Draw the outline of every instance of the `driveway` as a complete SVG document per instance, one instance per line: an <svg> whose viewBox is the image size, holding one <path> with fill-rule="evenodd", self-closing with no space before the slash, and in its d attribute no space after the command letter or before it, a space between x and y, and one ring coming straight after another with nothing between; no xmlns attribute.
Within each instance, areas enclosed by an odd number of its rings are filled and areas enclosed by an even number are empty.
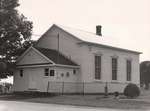
<svg viewBox="0 0 150 111"><path fill-rule="evenodd" d="M0 101L0 111L130 111L128 110L124 110L118 109L120 110L115 109L103 108L85 107L77 106L59 105L53 104L35 103L25 102L9 101Z"/></svg>

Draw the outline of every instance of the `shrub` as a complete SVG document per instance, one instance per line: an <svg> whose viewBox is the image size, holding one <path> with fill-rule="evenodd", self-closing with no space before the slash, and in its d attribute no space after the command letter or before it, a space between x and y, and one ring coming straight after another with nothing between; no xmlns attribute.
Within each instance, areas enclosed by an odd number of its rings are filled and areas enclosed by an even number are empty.
<svg viewBox="0 0 150 111"><path fill-rule="evenodd" d="M115 91L117 92L114 92L114 96L117 97L119 96L119 92Z"/></svg>
<svg viewBox="0 0 150 111"><path fill-rule="evenodd" d="M131 98L138 97L140 95L140 91L139 87L135 84L130 83L130 84L127 85L124 90L124 95Z"/></svg>

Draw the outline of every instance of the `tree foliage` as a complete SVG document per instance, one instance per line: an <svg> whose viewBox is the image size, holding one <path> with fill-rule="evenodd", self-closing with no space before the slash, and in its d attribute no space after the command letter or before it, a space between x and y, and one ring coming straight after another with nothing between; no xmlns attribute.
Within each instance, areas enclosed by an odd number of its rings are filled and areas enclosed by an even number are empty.
<svg viewBox="0 0 150 111"><path fill-rule="evenodd" d="M0 60L6 63L6 64L15 62L16 58L20 55L20 53L24 50L30 45L34 42L32 41L31 40L32 31L33 25L32 27L32 22L27 20L27 18L22 14L20 14L16 8L19 6L18 0L0 0Z"/></svg>
<svg viewBox="0 0 150 111"><path fill-rule="evenodd" d="M0 0L0 45L0 54L3 58L9 62L16 59L18 52L17 54L18 49L22 48L23 46L23 42L26 41L30 41L32 32L32 22L28 21L26 17L22 14L19 14L17 10L16 9L19 5L18 0Z"/></svg>
<svg viewBox="0 0 150 111"><path fill-rule="evenodd" d="M150 61L145 61L141 63L140 66L140 82L141 84L145 84L147 89L149 88L150 78Z"/></svg>

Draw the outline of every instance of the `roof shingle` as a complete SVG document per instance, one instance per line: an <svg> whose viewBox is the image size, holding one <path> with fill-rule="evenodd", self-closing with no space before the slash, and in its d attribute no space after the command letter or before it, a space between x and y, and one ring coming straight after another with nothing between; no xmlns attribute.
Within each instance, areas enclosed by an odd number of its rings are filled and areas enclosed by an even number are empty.
<svg viewBox="0 0 150 111"><path fill-rule="evenodd" d="M36 49L40 52L45 56L54 62L54 63L64 65L66 65L79 66L71 60L66 57L62 54L56 50L44 48L38 47L33 47Z"/></svg>

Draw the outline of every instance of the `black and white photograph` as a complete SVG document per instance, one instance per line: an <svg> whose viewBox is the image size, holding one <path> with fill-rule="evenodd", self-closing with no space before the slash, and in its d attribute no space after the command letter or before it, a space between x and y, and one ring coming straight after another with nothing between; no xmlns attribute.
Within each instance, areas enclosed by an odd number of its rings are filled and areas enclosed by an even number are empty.
<svg viewBox="0 0 150 111"><path fill-rule="evenodd" d="M150 27L150 0L0 0L0 111L136 111L150 111Z"/></svg>

